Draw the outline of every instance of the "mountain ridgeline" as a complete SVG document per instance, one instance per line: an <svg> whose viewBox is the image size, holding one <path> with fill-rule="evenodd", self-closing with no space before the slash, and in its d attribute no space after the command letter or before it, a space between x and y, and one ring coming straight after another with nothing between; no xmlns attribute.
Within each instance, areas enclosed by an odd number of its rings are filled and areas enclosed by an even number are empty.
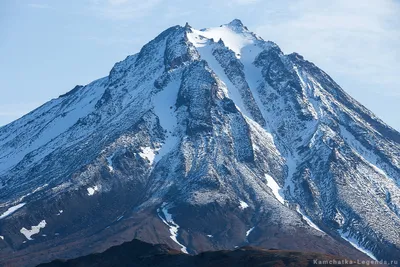
<svg viewBox="0 0 400 267"><path fill-rule="evenodd" d="M197 30L189 25L171 27L144 46L139 52L116 64L107 76L84 86L77 86L70 92L48 102L20 119L0 128L0 266L30 266L60 258L72 258L101 251L135 238L153 244L165 244L189 254L247 246L317 252L355 259L400 259L400 135L350 96L323 71L296 53L285 55L275 43L264 40L250 31L238 19L220 27Z"/></svg>
<svg viewBox="0 0 400 267"><path fill-rule="evenodd" d="M307 267L319 264L319 265L328 264L333 267L349 265L356 267L370 266L361 262L354 261L331 255L327 255L319 253L290 251L284 251L273 249L268 250L264 249L249 247L248 246L229 251L228 250L220 251L205 252L195 255L188 255L176 250L171 249L164 245L154 245L145 243L138 240L132 240L121 245L112 247L101 253L92 254L75 259L65 260L56 260L49 263L39 265L36 267L108 267L112 266L125 267L175 267L179 266L186 267L218 267L223 266L240 267L244 266L265 267Z"/></svg>

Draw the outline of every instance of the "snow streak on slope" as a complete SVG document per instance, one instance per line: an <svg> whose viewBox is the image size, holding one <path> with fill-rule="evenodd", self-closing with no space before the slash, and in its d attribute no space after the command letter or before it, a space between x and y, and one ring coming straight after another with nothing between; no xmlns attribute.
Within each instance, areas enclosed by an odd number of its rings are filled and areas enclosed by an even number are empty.
<svg viewBox="0 0 400 267"><path fill-rule="evenodd" d="M165 132L166 138L155 156L155 162L159 161L160 159L171 151L178 142L179 138L177 131L177 120L175 112L175 105L179 89L179 83L176 81L172 81L161 91L156 94L152 99L154 107L154 111L158 118L161 126Z"/></svg>
<svg viewBox="0 0 400 267"><path fill-rule="evenodd" d="M272 191L275 197L280 203L285 204L284 199L281 194L281 189L274 179L269 175L267 174L265 174L265 177L267 181L267 185Z"/></svg>
<svg viewBox="0 0 400 267"><path fill-rule="evenodd" d="M254 229L256 227L254 227L250 228L247 232L246 230L246 239Z"/></svg>
<svg viewBox="0 0 400 267"><path fill-rule="evenodd" d="M6 218L8 216L15 212L19 209L23 207L26 203L21 203L17 205L12 207L8 208L8 210L4 212L4 213L0 215L0 219Z"/></svg>
<svg viewBox="0 0 400 267"><path fill-rule="evenodd" d="M176 224L172 218L172 216L168 211L168 204L164 202L161 207L157 211L160 218L169 228L170 234L171 234L170 238L177 244L181 247L181 251L184 253L188 254L187 248L177 240L178 236L178 232L180 227Z"/></svg>
<svg viewBox="0 0 400 267"><path fill-rule="evenodd" d="M377 261L377 259L372 253L372 252L367 249L365 249L362 245L361 246L357 240L351 237L347 234L345 234L342 230L338 230L339 233L342 238L347 241L354 247L360 251L367 255L374 260Z"/></svg>
<svg viewBox="0 0 400 267"><path fill-rule="evenodd" d="M206 61L209 66L213 71L216 75L216 79L220 80L223 87L222 89L225 95L234 101L235 104L242 113L250 117L250 115L247 111L244 104L237 87L231 82L225 73L223 69L215 58L212 53L215 45L212 41L204 37L204 32L192 29L192 33L188 33L188 38L191 43L196 47L200 54L202 59Z"/></svg>
<svg viewBox="0 0 400 267"><path fill-rule="evenodd" d="M302 217L307 223L308 225L317 230L325 234L326 234L325 232L320 229L317 225L313 223L311 219L302 212L299 206L298 207L297 205L296 210Z"/></svg>

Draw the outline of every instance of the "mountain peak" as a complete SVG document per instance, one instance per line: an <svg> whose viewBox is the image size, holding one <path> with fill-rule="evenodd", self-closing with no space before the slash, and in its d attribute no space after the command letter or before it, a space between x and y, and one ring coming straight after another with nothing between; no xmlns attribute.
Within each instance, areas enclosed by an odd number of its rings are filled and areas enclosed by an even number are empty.
<svg viewBox="0 0 400 267"><path fill-rule="evenodd" d="M239 19L235 19L231 21L231 22L227 24L228 26L239 27L244 27L244 26L241 20Z"/></svg>
<svg viewBox="0 0 400 267"><path fill-rule="evenodd" d="M96 252L125 239L127 234L154 243L164 243L185 253L199 253L206 250L227 249L244 244L279 248L327 252L357 258L400 259L400 148L399 133L393 132L369 111L343 91L325 72L296 54L284 55L276 44L262 40L246 28L240 20L236 19L228 24L200 30L187 26L172 26L158 35L135 54L116 64L107 76L82 87L77 87L65 96L47 103L20 119L0 129L0 265L28 265L81 253Z"/></svg>
<svg viewBox="0 0 400 267"><path fill-rule="evenodd" d="M249 31L247 30L249 29L245 26L244 25L240 19L235 19L233 20L229 23L225 25L227 27L237 32Z"/></svg>

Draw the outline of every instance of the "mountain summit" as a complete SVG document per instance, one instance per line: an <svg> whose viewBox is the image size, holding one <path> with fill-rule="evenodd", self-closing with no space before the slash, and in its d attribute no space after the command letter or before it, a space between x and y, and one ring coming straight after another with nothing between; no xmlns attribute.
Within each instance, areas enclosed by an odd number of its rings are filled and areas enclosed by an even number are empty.
<svg viewBox="0 0 400 267"><path fill-rule="evenodd" d="M296 53L285 55L275 43L264 40L250 31L238 19L220 27L197 30L188 25L171 27L144 46L139 52L114 65L109 75L84 86L78 86L68 93L48 102L20 119L0 129L0 264L29 266L59 258L71 258L104 250L135 238L151 243L163 243L190 254L211 250L231 249L237 246L251 245L259 247L321 252L350 258L400 259L400 135L351 97L323 71Z"/></svg>

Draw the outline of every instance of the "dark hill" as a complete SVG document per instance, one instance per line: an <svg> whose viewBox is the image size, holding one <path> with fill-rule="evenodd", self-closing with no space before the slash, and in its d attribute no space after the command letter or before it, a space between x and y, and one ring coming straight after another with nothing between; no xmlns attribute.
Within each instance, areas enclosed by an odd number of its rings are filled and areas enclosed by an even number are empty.
<svg viewBox="0 0 400 267"><path fill-rule="evenodd" d="M153 245L138 240L134 240L118 246L115 246L101 253L93 254L70 260L58 260L48 263L39 265L38 267L109 267L113 266L117 267L141 267L150 266L154 267L161 266L166 267L171 266L183 266L187 267L194 266L205 266L209 267L230 266L275 266L273 267L288 266L298 267L307 266L346 266L345 264L341 264L340 261L349 263L351 261L335 256L318 253L277 250L273 249L263 249L252 247L244 247L229 251L227 250L201 253L197 255L188 255L176 250L170 248L165 245ZM367 266L360 264L353 264L350 266ZM333 262L326 265L320 262L329 262ZM316 265L314 260L317 260L320 264Z"/></svg>

